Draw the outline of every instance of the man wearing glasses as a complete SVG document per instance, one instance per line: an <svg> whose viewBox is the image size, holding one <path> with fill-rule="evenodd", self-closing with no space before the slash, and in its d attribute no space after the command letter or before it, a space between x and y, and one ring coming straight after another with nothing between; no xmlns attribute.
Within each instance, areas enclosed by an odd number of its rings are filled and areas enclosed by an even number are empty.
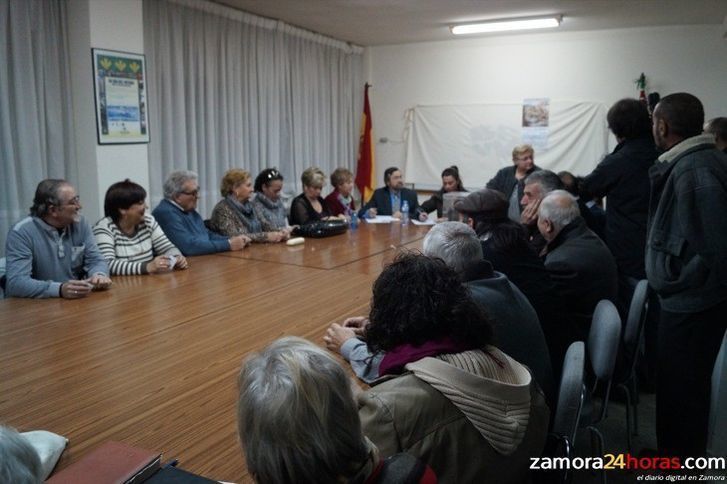
<svg viewBox="0 0 727 484"><path fill-rule="evenodd" d="M233 250L241 250L250 242L250 238L244 235L240 235L228 238L211 231L205 226L202 218L196 210L199 193L197 174L191 171L175 171L170 174L163 187L165 197L159 204L152 213L168 238L186 256L202 255Z"/></svg>
<svg viewBox="0 0 727 484"><path fill-rule="evenodd" d="M106 262L96 245L90 226L79 213L82 207L75 189L67 181L59 179L46 179L38 184L29 216L17 223L9 232L6 243L7 271L6 292L8 296L41 298L60 297L72 299L86 297L93 289L106 289L111 285Z"/></svg>

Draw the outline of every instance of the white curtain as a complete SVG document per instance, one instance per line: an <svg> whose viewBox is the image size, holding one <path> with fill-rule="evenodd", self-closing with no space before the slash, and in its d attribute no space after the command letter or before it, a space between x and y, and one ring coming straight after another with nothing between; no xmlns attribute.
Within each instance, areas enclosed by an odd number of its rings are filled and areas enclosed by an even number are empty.
<svg viewBox="0 0 727 484"><path fill-rule="evenodd" d="M608 151L608 132L606 120L606 106L601 103L560 100L551 100L549 126L537 129L540 136L531 141L531 128L522 128L523 104L504 104L417 106L411 110L406 155L406 179L418 188L438 189L441 185L441 171L454 163L458 166L464 185L469 188L482 188L500 168L512 165L512 148L522 143L532 143L535 150L535 163L539 166L556 172L566 170L578 175L588 175Z"/></svg>
<svg viewBox="0 0 727 484"><path fill-rule="evenodd" d="M38 182L45 178L66 178L75 183L75 156L70 79L68 32L65 0L0 0L0 255L4 255L7 232L14 223L27 214Z"/></svg>
<svg viewBox="0 0 727 484"><path fill-rule="evenodd" d="M198 211L206 218L219 197L218 188L223 172L235 166L256 174L265 167L277 167L285 177L285 189L289 194L301 190L300 175L306 167L317 165L328 174L338 166L355 169L364 84L362 49L276 21L263 18L201 0L144 0L144 35L149 81L150 123L150 181L153 206L160 200L163 180L172 170L189 169L199 172L202 195Z"/></svg>

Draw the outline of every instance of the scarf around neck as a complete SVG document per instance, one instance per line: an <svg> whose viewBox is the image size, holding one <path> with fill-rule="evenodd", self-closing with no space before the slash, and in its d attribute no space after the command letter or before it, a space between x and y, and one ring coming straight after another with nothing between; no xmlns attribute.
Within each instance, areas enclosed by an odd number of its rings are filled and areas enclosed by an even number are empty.
<svg viewBox="0 0 727 484"><path fill-rule="evenodd" d="M445 337L440 339L426 342L421 345L417 346L409 344L402 344L386 352L381 362L379 369L379 376L402 373L406 364L414 362L429 356L436 356L442 354L460 353L474 348L472 346L454 341L450 337Z"/></svg>
<svg viewBox="0 0 727 484"><path fill-rule="evenodd" d="M226 201L233 210L246 229L248 233L257 233L262 232L262 227L260 222L254 215L254 214L252 205L248 199L245 203L242 203L233 196L228 194Z"/></svg>

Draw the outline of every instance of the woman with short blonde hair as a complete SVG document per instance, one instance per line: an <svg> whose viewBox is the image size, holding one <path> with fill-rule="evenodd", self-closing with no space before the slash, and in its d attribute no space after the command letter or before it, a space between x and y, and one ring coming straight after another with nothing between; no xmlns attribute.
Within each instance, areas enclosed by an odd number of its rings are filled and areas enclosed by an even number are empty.
<svg viewBox="0 0 727 484"><path fill-rule="evenodd" d="M502 192L508 200L508 218L519 223L522 210L520 202L523 199L525 179L533 172L541 169L534 164L534 150L532 146L528 144L522 144L514 147L512 151L512 159L513 165L500 169L492 179L487 183L486 188L496 190Z"/></svg>
<svg viewBox="0 0 727 484"><path fill-rule="evenodd" d="M301 181L303 185L303 193L294 198L291 205L289 221L291 225L303 225L325 219L329 218L330 214L326 208L324 199L320 196L321 190L325 183L325 174L319 167L309 167L301 174Z"/></svg>

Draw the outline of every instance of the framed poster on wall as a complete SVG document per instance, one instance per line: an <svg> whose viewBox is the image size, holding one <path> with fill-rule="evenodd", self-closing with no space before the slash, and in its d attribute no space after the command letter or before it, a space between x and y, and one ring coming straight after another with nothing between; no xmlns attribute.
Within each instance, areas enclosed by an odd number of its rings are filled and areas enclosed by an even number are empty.
<svg viewBox="0 0 727 484"><path fill-rule="evenodd" d="M92 49L98 141L99 144L149 143L149 130L147 109L145 59L144 55L98 49Z"/></svg>

